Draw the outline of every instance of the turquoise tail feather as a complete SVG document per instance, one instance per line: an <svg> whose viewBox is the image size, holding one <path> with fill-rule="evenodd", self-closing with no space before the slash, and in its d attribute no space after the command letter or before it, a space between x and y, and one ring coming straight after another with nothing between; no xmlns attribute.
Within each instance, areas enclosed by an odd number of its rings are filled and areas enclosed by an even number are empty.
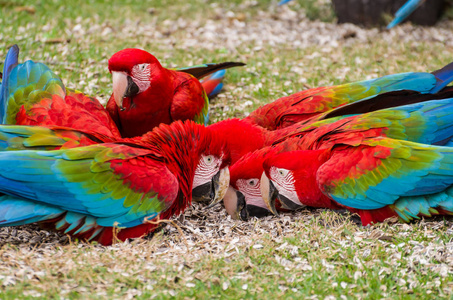
<svg viewBox="0 0 453 300"><path fill-rule="evenodd" d="M277 4L280 6L285 4L291 1L292 0L282 0Z"/></svg>

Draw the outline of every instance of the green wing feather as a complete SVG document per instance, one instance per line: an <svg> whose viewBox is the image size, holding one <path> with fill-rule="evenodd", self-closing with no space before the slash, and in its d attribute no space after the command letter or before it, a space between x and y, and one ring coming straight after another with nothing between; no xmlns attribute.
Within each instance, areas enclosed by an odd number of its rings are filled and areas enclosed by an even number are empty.
<svg viewBox="0 0 453 300"><path fill-rule="evenodd" d="M116 222L125 227L130 227L142 224L145 217L153 217L167 209L174 201L178 192L178 183L176 178L161 162L154 160L154 155L150 150L118 144L99 144L65 150L45 151L12 151L0 152L0 191L7 194L72 212L86 215L97 219L96 223L102 226L113 226Z"/></svg>
<svg viewBox="0 0 453 300"><path fill-rule="evenodd" d="M108 142L113 141L109 138L97 133L86 133L75 130L58 127L54 128L49 128L37 126L4 125L0 127L0 150L4 151L32 149L35 150L54 150L62 148L64 149L95 144L103 141Z"/></svg>
<svg viewBox="0 0 453 300"><path fill-rule="evenodd" d="M10 74L8 81L8 89L9 93L7 97L7 108L5 112L6 119L5 124L16 124L16 116L21 106L24 105L28 107L38 102L43 98L52 98L52 95L57 95L64 99L65 95L65 88L60 78L56 75L46 66L40 63L35 63L31 61L28 61L15 67Z"/></svg>
<svg viewBox="0 0 453 300"><path fill-rule="evenodd" d="M334 148L332 157L318 170L317 177L323 192L341 204L358 209L375 209L393 204L401 197L427 195L442 192L453 183L453 148L427 145L405 141L401 141L387 138L377 138L362 141L359 145Z"/></svg>

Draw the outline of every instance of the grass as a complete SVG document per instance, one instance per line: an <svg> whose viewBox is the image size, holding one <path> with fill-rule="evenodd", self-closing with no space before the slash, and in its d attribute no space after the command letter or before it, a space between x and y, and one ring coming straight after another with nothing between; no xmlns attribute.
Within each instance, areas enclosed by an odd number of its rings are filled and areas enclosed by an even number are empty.
<svg viewBox="0 0 453 300"><path fill-rule="evenodd" d="M173 251L174 257L163 251L170 251L166 234L160 233L150 241L136 241L131 244L121 244L106 248L94 245L76 244L65 246L52 246L52 252L45 248L29 250L5 245L0 252L4 268L8 267L10 277L20 269L22 278L17 276L14 283L9 282L2 295L4 299L26 296L78 298L105 296L109 298L113 297L138 296L144 299L153 298L221 298L230 299L284 297L289 299L338 297L375 299L386 298L416 298L431 299L450 295L453 276L444 270L447 262L442 261L442 253L436 259L434 253L447 252L451 256L450 237L444 233L453 225L450 221L433 223L421 222L412 225L398 224L383 224L370 228L359 228L348 219L330 212L322 212L315 215L307 214L291 223L280 222L284 233L273 230L264 233L266 220L253 220L255 230L243 235L232 234L238 238L229 241L225 248L208 256L199 256L195 253L185 252L182 244L175 246L183 249ZM439 227L432 231L433 224ZM235 224L240 228L244 224ZM8 280L3 279L4 285Z"/></svg>
<svg viewBox="0 0 453 300"><path fill-rule="evenodd" d="M335 299L340 298L399 299L452 297L453 277L452 221L448 219L425 220L408 225L388 223L365 228L355 225L350 219L331 212L313 210L244 223L230 220L223 212L201 211L202 218L216 221L195 234L197 219L187 212L185 222L179 222L186 236L186 240L171 226L165 227L152 238L108 247L81 243L15 243L2 241L0 271L1 299L32 298L168 298L292 298ZM405 25L390 32L363 29L349 25L333 25L333 13L325 1L301 1L278 9L275 1L212 1L204 0L182 1L124 1L120 4L97 0L83 2L43 0L35 3L28 1L0 1L0 57L4 57L8 46L17 43L21 49L21 58L45 62L60 76L67 85L94 95L105 101L111 92L107 61L112 54L125 47L141 47L153 53L166 67L184 66L206 62L231 60L247 62L246 68L228 71L224 92L211 103L212 122L229 117L242 117L262 104L303 89L365 79L399 72L435 70L452 61L453 33L449 22L430 29ZM11 237L19 233L7 230Z"/></svg>

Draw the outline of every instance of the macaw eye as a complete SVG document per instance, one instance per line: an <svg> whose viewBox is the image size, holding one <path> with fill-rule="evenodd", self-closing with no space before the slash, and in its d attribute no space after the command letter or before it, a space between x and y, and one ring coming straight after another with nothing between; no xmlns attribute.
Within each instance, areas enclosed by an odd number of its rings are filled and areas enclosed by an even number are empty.
<svg viewBox="0 0 453 300"><path fill-rule="evenodd" d="M211 155L206 156L204 157L204 161L206 165L211 165L213 163L214 159L215 158Z"/></svg>
<svg viewBox="0 0 453 300"><path fill-rule="evenodd" d="M143 63L145 64L140 64L139 63L138 68L140 71L144 71L148 65L147 63Z"/></svg>
<svg viewBox="0 0 453 300"><path fill-rule="evenodd" d="M289 170L283 169L277 169L278 173L281 177L286 177L289 172Z"/></svg>
<svg viewBox="0 0 453 300"><path fill-rule="evenodd" d="M250 179L248 182L249 185L253 187L254 185L255 187L258 181L257 179Z"/></svg>

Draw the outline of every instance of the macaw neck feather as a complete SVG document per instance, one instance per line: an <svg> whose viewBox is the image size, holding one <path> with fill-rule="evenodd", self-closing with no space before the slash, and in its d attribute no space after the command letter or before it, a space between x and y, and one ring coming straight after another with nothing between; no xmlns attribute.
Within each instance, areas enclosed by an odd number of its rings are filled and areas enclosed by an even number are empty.
<svg viewBox="0 0 453 300"><path fill-rule="evenodd" d="M212 132L213 136L218 136L223 138L231 155L231 163L233 164L243 156L248 153L264 147L266 144L267 138L266 136L267 130L261 127L244 120L232 118L234 119L227 119L208 126L207 128Z"/></svg>
<svg viewBox="0 0 453 300"><path fill-rule="evenodd" d="M161 125L157 127L151 132L143 136L143 140L147 143L157 147L169 170L179 178L180 190L179 201L183 201L182 206L186 205L190 205L191 199L191 192L195 170L200 158L201 153L209 147L210 139L206 133L205 127L191 122L184 122L178 121L168 125Z"/></svg>

